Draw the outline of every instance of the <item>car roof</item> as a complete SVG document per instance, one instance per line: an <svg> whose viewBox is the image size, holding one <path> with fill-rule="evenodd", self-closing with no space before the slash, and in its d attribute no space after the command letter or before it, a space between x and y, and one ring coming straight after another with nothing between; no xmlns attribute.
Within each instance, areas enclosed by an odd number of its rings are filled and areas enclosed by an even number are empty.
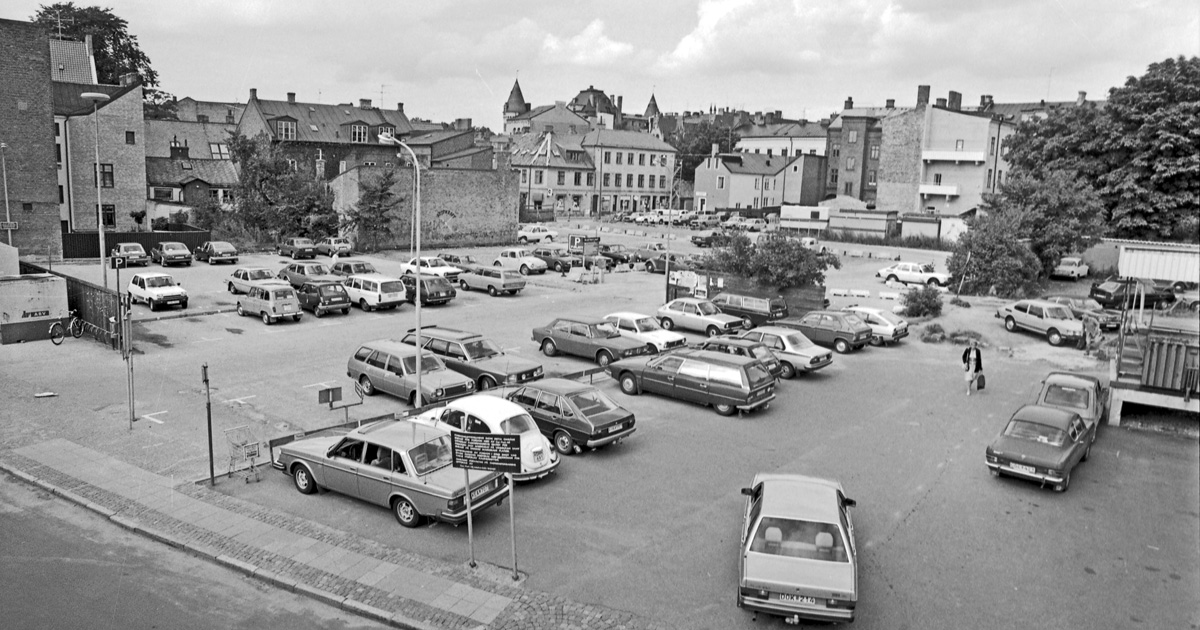
<svg viewBox="0 0 1200 630"><path fill-rule="evenodd" d="M704 298L688 297L681 297L671 300L668 304L672 302L700 303L701 302L710 302L710 300Z"/></svg>
<svg viewBox="0 0 1200 630"><path fill-rule="evenodd" d="M252 271L260 270L264 270L269 272L274 273L273 269L267 267L257 266L249 266L247 267L238 267L234 269L235 272L239 270Z"/></svg>
<svg viewBox="0 0 1200 630"><path fill-rule="evenodd" d="M341 287L345 287L340 280L324 279L319 279L317 280L305 280L301 285L309 285L320 286L333 285Z"/></svg>
<svg viewBox="0 0 1200 630"><path fill-rule="evenodd" d="M769 291L750 289L725 289L716 295L731 295L755 297L767 299L782 299L782 296L777 293Z"/></svg>
<svg viewBox="0 0 1200 630"><path fill-rule="evenodd" d="M1043 306L1058 307L1063 306L1057 303L1039 299L1027 299L1018 301L1027 303L1026 304Z"/></svg>
<svg viewBox="0 0 1200 630"><path fill-rule="evenodd" d="M156 272L144 272L138 273L133 277L144 277L142 278L151 277L171 277L169 273L154 271Z"/></svg>
<svg viewBox="0 0 1200 630"><path fill-rule="evenodd" d="M635 312L625 311L620 311L607 314L605 318L612 317L634 319L640 319L652 317L648 315Z"/></svg>
<svg viewBox="0 0 1200 630"><path fill-rule="evenodd" d="M178 245L186 247L185 243L180 242L170 241L164 241L157 244L162 245Z"/></svg>
<svg viewBox="0 0 1200 630"><path fill-rule="evenodd" d="M1068 372L1055 371L1048 374L1044 380L1044 382L1084 388L1097 386L1100 384L1100 380L1094 376L1077 374Z"/></svg>
<svg viewBox="0 0 1200 630"><path fill-rule="evenodd" d="M368 341L361 344L361 347L366 347L374 350L378 350L402 357L412 356L416 356L416 349L412 346L393 339L379 339L381 340ZM429 352L423 354L433 356Z"/></svg>
<svg viewBox="0 0 1200 630"><path fill-rule="evenodd" d="M840 519L838 493L842 488L838 481L801 475L785 474L761 474L755 477L755 482L764 484L762 512L764 515L789 517L820 522L837 523Z"/></svg>
<svg viewBox="0 0 1200 630"><path fill-rule="evenodd" d="M368 261L364 261L359 259L349 258L345 258L343 259L339 259L335 264L345 264L368 263Z"/></svg>
<svg viewBox="0 0 1200 630"><path fill-rule="evenodd" d="M752 347L764 345L761 342L737 337L712 337L701 342L702 346L711 343L725 343L728 345L742 347Z"/></svg>
<svg viewBox="0 0 1200 630"><path fill-rule="evenodd" d="M1057 428L1065 431L1072 420L1079 414L1055 408L1029 404L1022 407L1013 415L1012 419L1033 422Z"/></svg>
<svg viewBox="0 0 1200 630"><path fill-rule="evenodd" d="M447 434L446 430L405 419L385 420L372 423L349 432L346 437L363 438L393 448L409 448Z"/></svg>
<svg viewBox="0 0 1200 630"><path fill-rule="evenodd" d="M680 350L665 356L679 356L701 360L706 362L741 367L747 364L759 362L757 358L734 355L726 353L695 348Z"/></svg>
<svg viewBox="0 0 1200 630"><path fill-rule="evenodd" d="M346 277L353 279L354 278L375 280L378 281L398 281L398 278L380 273L362 273L358 274L352 274Z"/></svg>
<svg viewBox="0 0 1200 630"><path fill-rule="evenodd" d="M499 417L506 418L516 415L528 413L524 408L506 399L486 394L474 394L448 402L447 407L459 409L477 416L485 420Z"/></svg>
<svg viewBox="0 0 1200 630"><path fill-rule="evenodd" d="M446 327L436 326L422 326L421 331L422 335L431 337L436 336L443 339L450 339L459 341L483 336L480 334ZM415 327L407 332L412 333L416 331Z"/></svg>
<svg viewBox="0 0 1200 630"><path fill-rule="evenodd" d="M538 380L522 384L526 387L532 387L544 391L561 395L569 394L581 391L587 391L595 388L594 386L568 379L560 378L545 378Z"/></svg>
<svg viewBox="0 0 1200 630"><path fill-rule="evenodd" d="M554 319L554 321L566 321L575 323L590 324L588 325L594 324L609 323L605 319L598 317L584 315L586 316L559 316Z"/></svg>
<svg viewBox="0 0 1200 630"><path fill-rule="evenodd" d="M766 325L756 327L747 332L755 331L767 334L775 334L781 336L787 336L793 334L801 333L796 329L779 326Z"/></svg>

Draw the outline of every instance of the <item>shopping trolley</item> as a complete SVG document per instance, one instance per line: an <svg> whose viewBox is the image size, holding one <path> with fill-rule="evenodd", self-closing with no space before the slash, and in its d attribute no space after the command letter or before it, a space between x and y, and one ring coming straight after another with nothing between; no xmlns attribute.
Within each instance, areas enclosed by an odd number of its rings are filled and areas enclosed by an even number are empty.
<svg viewBox="0 0 1200 630"><path fill-rule="evenodd" d="M252 474L255 481L260 481L260 470L256 460L261 457L259 441L250 433L249 426L243 425L224 430L229 448L229 465L228 476L232 479L236 471L243 475L245 483L249 483Z"/></svg>

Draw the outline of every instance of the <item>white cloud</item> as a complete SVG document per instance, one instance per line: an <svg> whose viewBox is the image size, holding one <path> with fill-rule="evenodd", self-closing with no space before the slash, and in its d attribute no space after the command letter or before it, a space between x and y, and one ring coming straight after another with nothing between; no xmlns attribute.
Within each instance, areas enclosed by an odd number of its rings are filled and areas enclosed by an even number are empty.
<svg viewBox="0 0 1200 630"><path fill-rule="evenodd" d="M591 22L578 34L566 40L548 32L543 40L542 59L548 63L564 62L584 66L600 66L613 64L631 55L635 48L630 44L613 40L605 34L605 23L597 18Z"/></svg>

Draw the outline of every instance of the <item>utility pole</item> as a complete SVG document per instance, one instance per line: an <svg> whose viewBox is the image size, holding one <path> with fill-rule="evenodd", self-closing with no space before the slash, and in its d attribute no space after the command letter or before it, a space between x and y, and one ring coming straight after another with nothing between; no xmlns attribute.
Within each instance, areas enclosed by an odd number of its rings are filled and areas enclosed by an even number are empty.
<svg viewBox="0 0 1200 630"><path fill-rule="evenodd" d="M206 404L208 439L208 447L210 467L210 486L215 486L215 470L213 450L213 437L211 407L211 399L207 364L202 364L202 381L205 386L206 392Z"/></svg>

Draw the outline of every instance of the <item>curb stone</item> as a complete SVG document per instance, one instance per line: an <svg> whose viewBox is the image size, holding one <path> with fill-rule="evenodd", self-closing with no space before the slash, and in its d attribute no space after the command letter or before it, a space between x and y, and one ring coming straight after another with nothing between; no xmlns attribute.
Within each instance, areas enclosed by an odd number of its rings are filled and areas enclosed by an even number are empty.
<svg viewBox="0 0 1200 630"><path fill-rule="evenodd" d="M254 577L255 573L259 568L256 566L226 555L218 555L215 559L218 563L222 564L246 574L247 576Z"/></svg>
<svg viewBox="0 0 1200 630"><path fill-rule="evenodd" d="M322 589L314 587L301 583L297 583L295 587L295 592L305 595L318 600L335 607L342 608L346 598Z"/></svg>

